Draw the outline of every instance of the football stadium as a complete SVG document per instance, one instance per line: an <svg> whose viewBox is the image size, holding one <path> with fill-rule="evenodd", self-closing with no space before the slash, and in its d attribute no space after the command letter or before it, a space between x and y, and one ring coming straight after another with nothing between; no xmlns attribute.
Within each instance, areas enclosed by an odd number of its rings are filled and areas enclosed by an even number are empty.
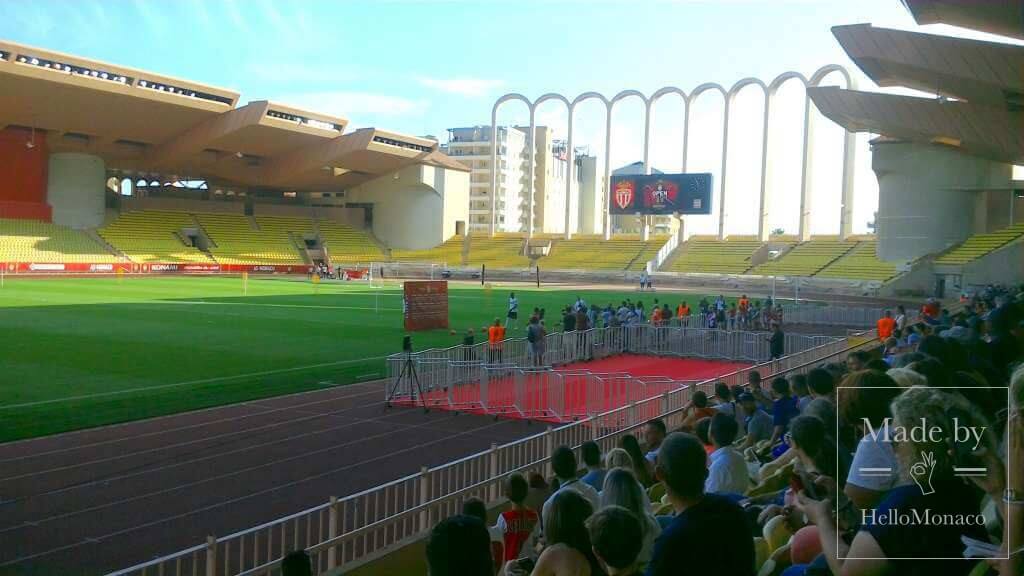
<svg viewBox="0 0 1024 576"><path fill-rule="evenodd" d="M763 79L747 75L742 62L695 86L524 95L515 87L492 102L490 122L449 130L448 141L365 126L365 122L151 71L0 39L0 516L0 575L218 576L297 575L619 575L1024 574L1024 1L893 0L916 25L912 30L837 21L829 32L847 60ZM685 109L679 172L657 170L656 101L675 98ZM631 101L642 109L642 160L616 168L613 109ZM866 231L855 220L869 201L856 185L858 156L877 180L878 208ZM697 100L723 102L713 145L699 132ZM605 144L592 153L574 111L595 109ZM735 132L750 93L760 99L755 135ZM566 138L544 123L556 105L567 115ZM497 121L508 105L528 110L522 126ZM781 96L791 85L800 88L798 115L788 114ZM754 164L738 166L730 151L755 144ZM796 230L777 228L775 215L788 209ZM817 144L815 130L840 135L830 147ZM837 170L830 184L815 176L824 163ZM934 24L970 31L966 36L934 33ZM757 216L738 225L737 205Z"/></svg>

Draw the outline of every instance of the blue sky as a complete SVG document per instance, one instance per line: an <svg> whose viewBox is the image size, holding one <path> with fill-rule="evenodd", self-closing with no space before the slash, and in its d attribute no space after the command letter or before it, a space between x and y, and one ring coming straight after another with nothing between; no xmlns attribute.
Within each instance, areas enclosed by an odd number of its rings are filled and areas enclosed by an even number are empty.
<svg viewBox="0 0 1024 576"><path fill-rule="evenodd" d="M515 91L534 97L551 90L573 95L592 89L610 94L629 87L649 93L662 86L675 85L687 90L708 80L728 85L748 75L767 80L788 69L809 74L824 64L839 63L855 68L829 32L832 25L865 22L891 27L917 29L898 0L707 1L667 0L577 1L501 0L481 1L377 0L0 0L0 38L155 71L241 91L243 101L270 99L345 117L355 126L376 126L415 135L434 134L444 140L446 127L489 123L492 102L501 93ZM633 101L616 113L612 165L639 159L639 105ZM669 170L680 169L673 121L683 107L659 109L652 164ZM878 201L868 166L866 139L861 139L858 196L865 198L855 220L862 230ZM603 121L597 111L584 108L577 120L584 143L603 151ZM561 129L566 118L552 106L539 112L540 120ZM526 122L526 114L514 107L502 111L501 122ZM747 154L759 159L758 153L730 148L730 164ZM712 151L721 137L709 135L697 147ZM747 227L753 218L746 209L736 215L738 226ZM788 215L792 210L792 193L776 199ZM715 103L696 113L713 119ZM940 25L924 31L947 33L954 29ZM823 195L822 213L836 214ZM794 218L787 216L779 224L792 230ZM820 218L823 233L834 218ZM822 136L835 144L839 133ZM862 76L861 88L875 88ZM799 89L792 100L798 110Z"/></svg>

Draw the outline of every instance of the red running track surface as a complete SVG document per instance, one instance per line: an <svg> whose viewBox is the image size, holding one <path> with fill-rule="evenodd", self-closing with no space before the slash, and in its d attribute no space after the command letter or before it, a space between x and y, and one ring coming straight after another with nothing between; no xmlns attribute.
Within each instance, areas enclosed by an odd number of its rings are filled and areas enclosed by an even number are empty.
<svg viewBox="0 0 1024 576"><path fill-rule="evenodd" d="M459 385L451 389L436 389L425 392L427 402L430 407L514 418L561 422L576 420L660 395L678 386L678 381L702 381L733 372L749 366L745 363L726 362L687 358L672 358L637 355L621 355L603 359L566 365L552 371L539 371L521 376L494 374L483 388L479 383ZM596 374L597 378L587 376L585 372ZM396 401L399 405L410 402Z"/></svg>

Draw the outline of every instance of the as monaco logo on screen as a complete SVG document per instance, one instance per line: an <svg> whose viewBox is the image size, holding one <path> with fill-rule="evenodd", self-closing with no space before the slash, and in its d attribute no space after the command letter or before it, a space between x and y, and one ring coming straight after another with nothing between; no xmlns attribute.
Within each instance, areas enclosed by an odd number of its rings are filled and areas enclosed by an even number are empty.
<svg viewBox="0 0 1024 576"><path fill-rule="evenodd" d="M615 203L620 210L627 210L633 203L635 196L635 189L634 191L635 182L631 180L623 180L616 183L613 198Z"/></svg>
<svg viewBox="0 0 1024 576"><path fill-rule="evenodd" d="M645 184L643 188L644 194L644 206L650 210L655 211L664 211L675 206L679 190L678 186L675 182L659 179L654 182Z"/></svg>

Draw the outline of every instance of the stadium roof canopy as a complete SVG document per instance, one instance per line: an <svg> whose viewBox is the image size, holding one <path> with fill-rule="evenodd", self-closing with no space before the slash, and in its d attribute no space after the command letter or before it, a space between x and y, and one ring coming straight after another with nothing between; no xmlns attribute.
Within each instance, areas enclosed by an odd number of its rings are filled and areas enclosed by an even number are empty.
<svg viewBox="0 0 1024 576"><path fill-rule="evenodd" d="M961 148L965 153L1016 164L1024 163L1024 66L1024 46L1006 44L873 27L866 24L833 27L833 33L850 58L877 84L884 87L900 86L934 94L935 98L890 95L827 87L808 87L808 94L823 114L851 131L873 132L893 139L942 144ZM906 2L921 10L925 4L954 5L960 2Z"/></svg>
<svg viewBox="0 0 1024 576"><path fill-rule="evenodd" d="M238 108L238 92L162 75L12 43L0 42L0 128L12 126L46 131L51 152L80 152L100 156L109 167L129 171L216 179L245 185L300 190L340 190L394 171L406 165L421 163L464 171L469 168L438 151L436 141L370 128L345 133L348 120L267 101L254 101Z"/></svg>
<svg viewBox="0 0 1024 576"><path fill-rule="evenodd" d="M940 23L968 28L999 35L1024 39L1024 0L902 0L904 5L912 15L917 23L922 25Z"/></svg>

